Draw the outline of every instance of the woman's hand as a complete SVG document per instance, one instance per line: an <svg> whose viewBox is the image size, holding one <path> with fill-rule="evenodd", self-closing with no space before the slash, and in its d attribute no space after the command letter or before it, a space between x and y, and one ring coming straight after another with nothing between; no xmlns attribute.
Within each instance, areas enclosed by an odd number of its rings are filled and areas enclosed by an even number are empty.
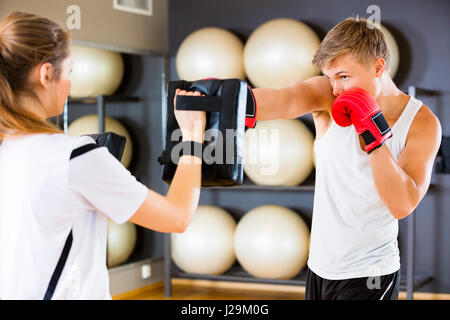
<svg viewBox="0 0 450 320"><path fill-rule="evenodd" d="M180 127L182 134L183 141L193 141L203 143L204 138L204 134L206 122L206 115L204 111L194 111L176 110L176 101L177 95L196 96L204 96L204 94L202 95L197 91L195 92L177 89L175 94L174 101L174 111L175 117Z"/></svg>

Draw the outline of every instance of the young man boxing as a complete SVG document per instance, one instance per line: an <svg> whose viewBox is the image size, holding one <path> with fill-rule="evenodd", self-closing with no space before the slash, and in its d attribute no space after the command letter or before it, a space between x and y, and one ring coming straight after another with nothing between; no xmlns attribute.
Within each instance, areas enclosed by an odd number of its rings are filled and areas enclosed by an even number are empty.
<svg viewBox="0 0 450 320"><path fill-rule="evenodd" d="M312 62L321 68L323 75L278 90L262 88L253 90L258 104L258 120L267 120L281 118L295 118L312 112L316 130L316 139L314 147L316 159L316 180L306 292L306 299L398 299L400 272L400 259L397 241L398 231L398 221L412 213L428 190L434 160L440 145L441 131L439 120L422 102L401 92L389 76L390 64L389 54L382 32L365 20L349 18L331 29L322 42Z"/></svg>

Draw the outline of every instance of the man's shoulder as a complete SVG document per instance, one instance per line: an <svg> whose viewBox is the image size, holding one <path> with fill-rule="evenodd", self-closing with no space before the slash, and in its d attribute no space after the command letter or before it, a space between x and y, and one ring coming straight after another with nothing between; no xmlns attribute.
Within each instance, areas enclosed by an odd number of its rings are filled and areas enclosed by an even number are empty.
<svg viewBox="0 0 450 320"><path fill-rule="evenodd" d="M436 130L440 129L440 122L436 115L432 112L430 108L424 104L422 104L422 105L413 121L412 126L417 130L424 130L432 132L436 131Z"/></svg>
<svg viewBox="0 0 450 320"><path fill-rule="evenodd" d="M308 79L304 82L308 84L309 88L310 86L311 93L315 96L317 101L321 105L322 109L318 111L314 111L313 114L314 118L326 117L326 118L330 117L331 109L333 103L335 98L336 98L333 94L333 89L328 78L324 76L317 76Z"/></svg>
<svg viewBox="0 0 450 320"><path fill-rule="evenodd" d="M314 92L317 95L324 99L332 100L336 97L333 96L333 89L328 78L324 76L316 76L308 79L304 81Z"/></svg>

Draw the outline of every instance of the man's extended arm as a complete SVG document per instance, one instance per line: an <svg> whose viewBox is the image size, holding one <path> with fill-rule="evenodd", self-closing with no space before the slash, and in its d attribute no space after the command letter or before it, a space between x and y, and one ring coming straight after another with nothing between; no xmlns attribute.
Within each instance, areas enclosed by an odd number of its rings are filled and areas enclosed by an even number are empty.
<svg viewBox="0 0 450 320"><path fill-rule="evenodd" d="M299 83L295 83L290 86L280 89L259 88L253 89L258 108L257 121L278 119L280 118L289 119L296 118L311 112L325 110L330 110L334 98L329 80L325 77L321 76L317 76Z"/></svg>

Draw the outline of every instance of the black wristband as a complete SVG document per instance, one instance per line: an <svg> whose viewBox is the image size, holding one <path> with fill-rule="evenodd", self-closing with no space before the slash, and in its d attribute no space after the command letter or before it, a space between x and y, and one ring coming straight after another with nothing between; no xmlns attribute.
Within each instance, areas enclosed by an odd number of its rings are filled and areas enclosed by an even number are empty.
<svg viewBox="0 0 450 320"><path fill-rule="evenodd" d="M181 156L186 155L188 155L195 156L201 159L203 158L203 144L198 142L192 141L184 141L180 143L182 147L181 152Z"/></svg>

